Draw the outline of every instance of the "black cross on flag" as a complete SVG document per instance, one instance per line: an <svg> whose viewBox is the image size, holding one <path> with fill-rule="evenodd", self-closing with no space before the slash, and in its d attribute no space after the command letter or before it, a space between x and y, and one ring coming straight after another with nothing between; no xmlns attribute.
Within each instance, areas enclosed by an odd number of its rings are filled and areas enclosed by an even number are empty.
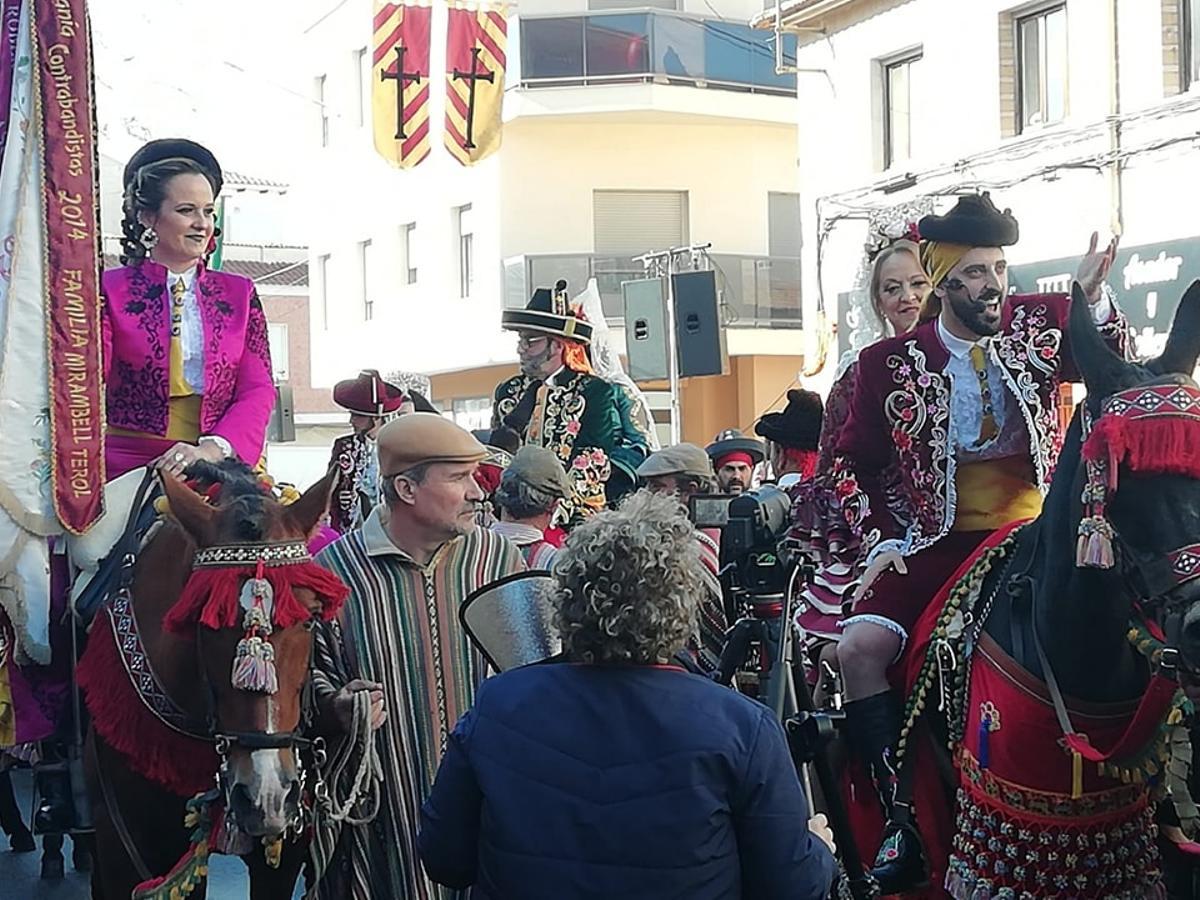
<svg viewBox="0 0 1200 900"><path fill-rule="evenodd" d="M500 148L507 26L504 11L498 8L468 9L451 6L449 11L446 72L447 99L444 144L451 154L464 165L473 165Z"/></svg>

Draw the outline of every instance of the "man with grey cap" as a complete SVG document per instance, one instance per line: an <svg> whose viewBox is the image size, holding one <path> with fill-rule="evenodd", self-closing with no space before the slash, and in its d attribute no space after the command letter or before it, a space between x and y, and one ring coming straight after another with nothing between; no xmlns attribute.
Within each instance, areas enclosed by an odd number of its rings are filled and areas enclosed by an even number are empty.
<svg viewBox="0 0 1200 900"><path fill-rule="evenodd" d="M529 569L550 569L558 548L545 539L545 534L561 502L569 497L572 489L564 469L555 454L544 448L527 444L516 453L502 475L499 485L493 495L493 502L501 518L490 527L517 545Z"/></svg>
<svg viewBox="0 0 1200 900"><path fill-rule="evenodd" d="M674 494L686 508L692 495L716 493L717 482L708 453L697 445L684 442L652 453L636 472L646 489L654 493ZM695 533L703 566L706 591L700 603L699 636L690 641L688 647L699 666L707 672L716 671L724 644L728 623L719 576L720 564L720 531L716 529L697 529Z"/></svg>
<svg viewBox="0 0 1200 900"><path fill-rule="evenodd" d="M434 885L425 876L415 849L420 809L428 794L443 747L458 718L472 705L475 691L485 675L486 661L469 644L458 617L459 606L474 589L526 568L517 547L499 535L475 525L476 511L484 496L473 475L488 451L470 433L435 413L412 413L385 424L377 436L383 502L374 508L362 526L323 550L316 559L350 586L350 596L337 621L319 627L313 653L321 731L354 731L366 710L354 702L357 691L370 691L372 720L379 728L375 741L384 773L384 798L374 824L345 828L321 886L320 897L361 897L455 898L463 895Z"/></svg>

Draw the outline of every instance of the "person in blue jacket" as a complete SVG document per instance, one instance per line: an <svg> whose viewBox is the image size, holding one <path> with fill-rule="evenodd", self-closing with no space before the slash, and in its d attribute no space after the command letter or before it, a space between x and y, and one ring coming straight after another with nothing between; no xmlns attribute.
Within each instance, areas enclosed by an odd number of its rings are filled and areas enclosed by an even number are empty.
<svg viewBox="0 0 1200 900"><path fill-rule="evenodd" d="M428 876L436 882L490 900L617 898L624 900L813 900L828 897L835 871L831 837L822 815L812 820L780 726L765 706L669 663L694 631L703 575L691 524L675 499L641 491L619 509L595 515L574 529L556 563L558 622L567 661L516 668L485 681L451 735L421 820L418 848Z"/></svg>

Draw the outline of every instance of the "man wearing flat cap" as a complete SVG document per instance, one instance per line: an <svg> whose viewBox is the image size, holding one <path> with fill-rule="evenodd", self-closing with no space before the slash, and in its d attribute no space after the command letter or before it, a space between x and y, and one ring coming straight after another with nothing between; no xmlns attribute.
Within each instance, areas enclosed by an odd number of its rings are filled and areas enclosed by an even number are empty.
<svg viewBox="0 0 1200 900"><path fill-rule="evenodd" d="M333 401L349 412L352 433L338 438L333 445L330 464L340 470L341 476L330 505L330 526L342 534L361 526L372 509L380 501L379 474L376 437L384 422L400 413L407 397L402 389L384 380L376 370L361 370L357 377L338 382L333 389Z"/></svg>
<svg viewBox="0 0 1200 900"><path fill-rule="evenodd" d="M525 309L506 310L502 315L502 328L518 333L517 351L522 372L496 386L491 427L507 426L521 436L522 443L543 447L555 453L573 485L571 512L575 520L614 502L634 487L636 467L646 458L650 437L640 428L632 411L632 401L623 388L595 374L588 354L594 328L568 300L566 281L559 281L554 289L538 288Z"/></svg>
<svg viewBox="0 0 1200 900"><path fill-rule="evenodd" d="M419 811L428 794L446 739L461 715L472 705L475 690L485 675L485 660L469 643L458 616L460 604L473 590L525 568L517 547L499 535L476 526L477 507L483 496L473 474L488 452L470 433L435 413L409 413L383 425L377 437L383 502L372 509L363 526L323 550L316 559L350 586L350 596L338 620L318 629L314 653L314 676L322 729L353 729L354 693L370 691L373 721L383 720L375 739L384 772L384 799L374 824L345 829L321 896L352 896L340 877L368 886L370 897L450 898L460 895L434 886L425 876L416 851Z"/></svg>
<svg viewBox="0 0 1200 900"><path fill-rule="evenodd" d="M765 448L760 440L744 435L739 429L728 429L718 434L706 448L716 474L719 492L736 495L751 489L754 470L765 458Z"/></svg>
<svg viewBox="0 0 1200 900"><path fill-rule="evenodd" d="M491 528L518 546L529 569L550 569L558 548L546 539L545 535L561 503L569 499L572 487L558 458L548 450L534 446L525 446L518 451L502 474L493 499L500 518Z"/></svg>
<svg viewBox="0 0 1200 900"><path fill-rule="evenodd" d="M934 286L917 327L910 333L878 342L862 351L850 412L836 444L832 478L847 523L861 542L860 579L837 651L845 687L847 735L863 763L871 768L885 813L892 819L895 777L888 761L899 733L899 700L891 693L885 671L903 648L910 629L945 581L993 530L1039 513L1061 445L1058 409L1060 385L1078 378L1064 335L1071 301L1067 294L1009 295L1004 248L1018 242L1018 221L984 194L961 197L946 215L928 215L919 222L925 267ZM1095 233L1076 275L1096 323L1114 351L1123 352L1125 324L1103 285L1115 252L1115 241L1098 253ZM914 830L893 822L874 870L884 894L898 893L922 880L924 867ZM884 492L887 472L897 473L897 483Z"/></svg>

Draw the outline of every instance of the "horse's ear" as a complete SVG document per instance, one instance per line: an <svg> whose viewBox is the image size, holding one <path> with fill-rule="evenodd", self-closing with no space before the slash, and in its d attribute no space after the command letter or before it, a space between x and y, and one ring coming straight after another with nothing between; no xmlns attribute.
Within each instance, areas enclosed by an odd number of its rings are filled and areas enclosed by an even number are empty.
<svg viewBox="0 0 1200 900"><path fill-rule="evenodd" d="M208 504L204 498L182 482L170 476L159 476L170 507L170 513L191 536L199 546L208 546L215 542L217 510Z"/></svg>
<svg viewBox="0 0 1200 900"><path fill-rule="evenodd" d="M333 465L322 479L311 486L296 500L286 507L286 516L293 527L305 535L311 535L317 527L323 515L327 512L331 498L339 480L340 469Z"/></svg>
<svg viewBox="0 0 1200 900"><path fill-rule="evenodd" d="M1179 302L1163 352L1158 358L1149 362L1146 367L1157 374L1180 374L1192 377L1200 356L1200 278L1191 284Z"/></svg>
<svg viewBox="0 0 1200 900"><path fill-rule="evenodd" d="M1089 396L1104 398L1136 383L1139 379L1136 369L1119 356L1105 343L1093 319L1090 305L1084 292L1078 282L1073 282L1068 324L1068 331L1071 354L1087 388Z"/></svg>

